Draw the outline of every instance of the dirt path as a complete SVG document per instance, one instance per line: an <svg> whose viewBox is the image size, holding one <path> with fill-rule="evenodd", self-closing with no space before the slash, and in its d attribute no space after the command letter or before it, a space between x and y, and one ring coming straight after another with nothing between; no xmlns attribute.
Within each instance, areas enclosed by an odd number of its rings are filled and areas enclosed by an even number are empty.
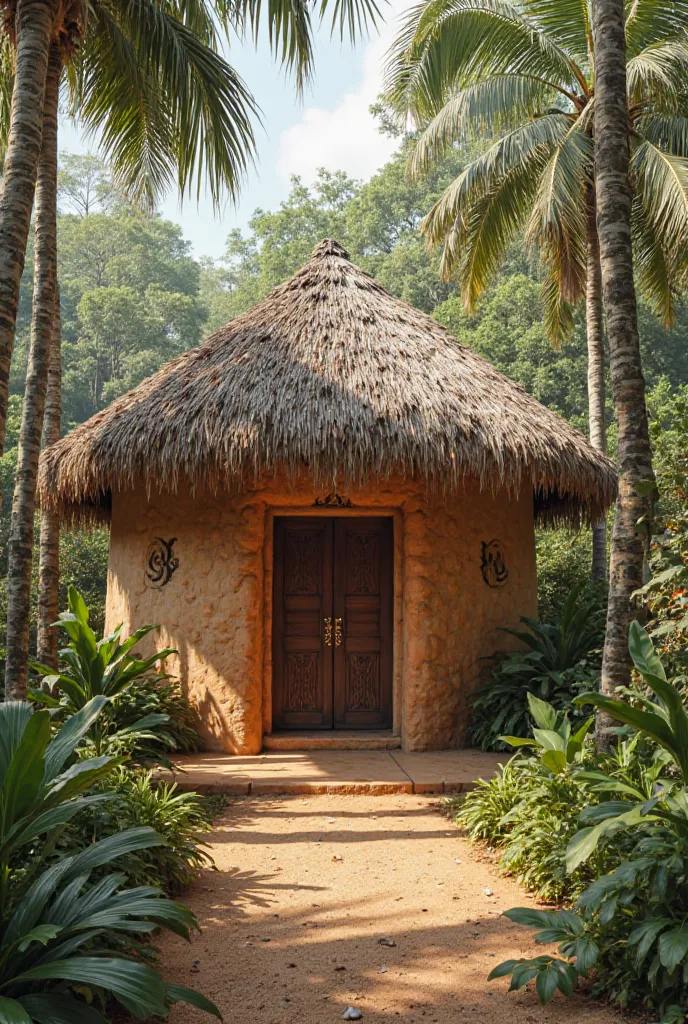
<svg viewBox="0 0 688 1024"><path fill-rule="evenodd" d="M503 959L544 951L528 945L530 933L499 916L502 910L530 901L517 884L498 875L487 856L480 856L437 811L436 800L411 795L382 797L325 796L246 799L227 809L219 820L211 848L220 872L207 872L185 897L200 919L204 932L189 946L173 936L163 942L164 974L179 983L196 987L216 1001L226 1021L262 1024L324 1024L338 1021L348 1005L362 1010L364 1024L383 1022L534 1024L547 1021L574 1024L619 1024L621 1018L610 1008L580 996L569 1002L559 997L543 1009L533 993L507 994L505 981L486 982L487 973ZM194 1024L212 1019L187 1007L177 1007L170 1016L171 1024ZM394 946L380 945L381 937L395 942Z"/></svg>

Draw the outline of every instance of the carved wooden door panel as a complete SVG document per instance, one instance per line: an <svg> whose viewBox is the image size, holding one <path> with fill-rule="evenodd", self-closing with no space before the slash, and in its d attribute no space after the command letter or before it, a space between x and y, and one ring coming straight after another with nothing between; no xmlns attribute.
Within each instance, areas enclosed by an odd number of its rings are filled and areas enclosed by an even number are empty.
<svg viewBox="0 0 688 1024"><path fill-rule="evenodd" d="M335 628L334 663L334 728L387 728L392 726L392 620L393 566L392 521L388 518L341 517L334 520L334 606Z"/></svg>
<svg viewBox="0 0 688 1024"><path fill-rule="evenodd" d="M332 647L327 645L324 627L325 619L332 616L333 592L333 532L331 519L296 517L275 519L274 548L273 686L273 723L275 728L327 729L333 726L333 670Z"/></svg>
<svg viewBox="0 0 688 1024"><path fill-rule="evenodd" d="M389 518L327 517L276 518L274 537L273 644L273 725L275 729L387 728L392 726L392 522Z"/></svg>

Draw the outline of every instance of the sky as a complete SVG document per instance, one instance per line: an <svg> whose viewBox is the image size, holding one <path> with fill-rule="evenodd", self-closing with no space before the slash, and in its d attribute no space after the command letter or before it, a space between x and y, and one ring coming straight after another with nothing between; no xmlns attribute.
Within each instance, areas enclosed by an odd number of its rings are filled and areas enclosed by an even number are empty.
<svg viewBox="0 0 688 1024"><path fill-rule="evenodd" d="M363 40L354 50L337 35L332 39L327 22L316 34L315 80L299 101L292 82L273 60L267 43L234 43L224 54L251 89L261 109L263 124L256 126L258 155L255 167L250 169L236 205L228 203L220 214L214 212L210 198L186 199L180 204L178 193L170 194L161 205L161 214L181 225L185 238L191 242L195 256L222 257L228 233L235 228L245 229L255 208L274 209L288 195L291 175L300 175L307 184L313 180L320 166L332 171L341 170L358 179L367 180L390 158L398 143L382 135L368 109L380 93L384 55L394 36L400 12L408 7L411 0L392 0L380 6L386 22L367 41ZM60 148L69 152L97 151L97 140L87 140L72 122L62 120Z"/></svg>

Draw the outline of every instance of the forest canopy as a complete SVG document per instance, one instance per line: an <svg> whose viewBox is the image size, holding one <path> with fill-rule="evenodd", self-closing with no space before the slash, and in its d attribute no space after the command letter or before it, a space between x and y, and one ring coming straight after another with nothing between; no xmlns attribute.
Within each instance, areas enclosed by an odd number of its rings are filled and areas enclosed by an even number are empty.
<svg viewBox="0 0 688 1024"><path fill-rule="evenodd" d="M222 260L196 259L178 226L156 214L144 215L130 208L113 185L107 166L95 157L62 154L60 178L59 265L63 327L63 433L83 421L183 351L199 344L205 335L251 307L308 260L314 246L324 237L335 237L345 245L354 260L391 292L436 317L464 344L473 347L504 372L583 431L587 430L586 343L582 315L570 339L556 350L546 338L540 299L541 269L536 255L515 245L502 270L473 313L465 313L456 285L440 281L439 255L428 251L418 229L422 217L470 154L456 149L428 179L410 184L406 174L407 152L402 142L398 153L369 181L361 184L341 172L320 171L312 185L293 177L288 197L275 211L256 209L245 232L231 231ZM667 331L641 303L640 318L644 366L649 389L660 384L672 392L688 378L688 351L683 341L688 330L688 309L679 306L675 326ZM2 468L3 504L0 516L0 539L4 579L13 474L29 338L32 261L30 251L22 286L19 329L12 367L10 411ZM99 620L104 602L107 548L104 534L63 534L61 590L73 582L85 593Z"/></svg>

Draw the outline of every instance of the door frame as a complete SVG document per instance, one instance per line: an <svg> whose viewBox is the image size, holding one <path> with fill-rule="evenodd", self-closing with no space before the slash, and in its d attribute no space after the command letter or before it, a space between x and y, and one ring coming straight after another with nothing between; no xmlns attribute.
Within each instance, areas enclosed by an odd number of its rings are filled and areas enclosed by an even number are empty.
<svg viewBox="0 0 688 1024"><path fill-rule="evenodd" d="M290 505L268 507L265 512L263 542L263 603L262 630L257 629L256 641L262 644L263 682L262 701L262 733L267 736L273 732L273 623L274 518L300 516L314 518L359 517L370 518L388 517L392 519L392 586L393 590L392 657L392 736L402 736L403 627L404 522L402 509L398 507L361 506L352 508L315 507L311 504L294 506Z"/></svg>

